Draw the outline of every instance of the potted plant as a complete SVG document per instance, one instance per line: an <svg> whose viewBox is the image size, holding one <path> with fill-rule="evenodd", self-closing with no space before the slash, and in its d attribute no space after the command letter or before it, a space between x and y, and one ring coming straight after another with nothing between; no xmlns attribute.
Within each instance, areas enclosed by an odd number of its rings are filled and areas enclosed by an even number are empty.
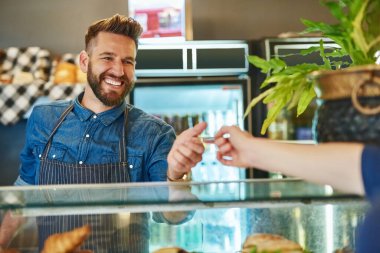
<svg viewBox="0 0 380 253"><path fill-rule="evenodd" d="M375 54L380 48L380 0L337 0L321 2L339 22L333 25L301 19L306 28L303 34L319 32L322 36L332 40L339 46L335 48L327 47L321 41L319 46L303 50L301 54L306 55L318 51L325 64L321 65L306 63L289 66L282 60L278 58L273 58L268 61L256 56L248 56L249 62L268 75L261 86L264 91L250 102L245 113L245 117L257 103L262 100L264 104L271 104L267 116L262 126L261 133L264 134L269 126L283 110L292 110L296 108L297 116L301 115L317 95L320 103L317 111L315 129L317 133L317 141L351 141L355 140L369 142L377 138L375 142L380 143L380 110L372 107L380 104L380 66L376 64ZM378 126L373 134L373 125L378 121ZM336 129L336 125L343 129L331 132L331 128ZM350 61L342 60L345 56L349 56ZM370 136L362 136L363 132ZM344 123L338 122L342 119Z"/></svg>

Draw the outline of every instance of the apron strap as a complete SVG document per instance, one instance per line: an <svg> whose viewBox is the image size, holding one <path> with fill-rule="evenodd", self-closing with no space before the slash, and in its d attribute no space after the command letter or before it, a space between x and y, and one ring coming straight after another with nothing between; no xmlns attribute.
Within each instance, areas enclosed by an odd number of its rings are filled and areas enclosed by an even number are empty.
<svg viewBox="0 0 380 253"><path fill-rule="evenodd" d="M74 103L70 104L61 115L55 126L50 135L48 138L48 142L47 145L45 145L42 156L43 159L46 159L51 145L53 136L66 117L70 112L73 108L74 107Z"/></svg>
<svg viewBox="0 0 380 253"><path fill-rule="evenodd" d="M122 137L119 143L120 143L121 147L119 148L120 152L120 162L123 163L127 164L128 163L127 156L127 144L126 146L128 135L128 114L129 110L128 105L124 112L124 122L123 126Z"/></svg>

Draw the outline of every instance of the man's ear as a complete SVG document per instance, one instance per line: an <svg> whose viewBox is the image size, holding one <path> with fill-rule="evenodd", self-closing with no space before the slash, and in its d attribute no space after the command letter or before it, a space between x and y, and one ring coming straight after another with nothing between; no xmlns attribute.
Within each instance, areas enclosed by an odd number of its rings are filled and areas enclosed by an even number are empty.
<svg viewBox="0 0 380 253"><path fill-rule="evenodd" d="M80 52L79 59L79 64L81 69L84 73L88 73L87 72L89 60L89 56L86 51L85 52L84 50Z"/></svg>

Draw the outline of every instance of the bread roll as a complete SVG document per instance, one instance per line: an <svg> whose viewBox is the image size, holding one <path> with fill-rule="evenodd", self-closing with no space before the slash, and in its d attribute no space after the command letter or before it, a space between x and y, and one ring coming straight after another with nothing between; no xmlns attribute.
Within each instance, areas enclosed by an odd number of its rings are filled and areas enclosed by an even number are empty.
<svg viewBox="0 0 380 253"><path fill-rule="evenodd" d="M67 62L59 62L56 68L56 71L54 75L54 83L57 84L72 84L76 83L77 77L77 66L74 64Z"/></svg>
<svg viewBox="0 0 380 253"><path fill-rule="evenodd" d="M242 252L246 253L250 253L256 248L255 253L263 253L261 252L270 253L280 252L283 253L302 253L304 252L302 248L299 244L289 240L279 235L273 234L257 234L248 236L246 240L243 245L243 250Z"/></svg>
<svg viewBox="0 0 380 253"><path fill-rule="evenodd" d="M189 252L181 248L175 247L168 247L166 248L162 248L155 251L153 252L156 253L187 253Z"/></svg>

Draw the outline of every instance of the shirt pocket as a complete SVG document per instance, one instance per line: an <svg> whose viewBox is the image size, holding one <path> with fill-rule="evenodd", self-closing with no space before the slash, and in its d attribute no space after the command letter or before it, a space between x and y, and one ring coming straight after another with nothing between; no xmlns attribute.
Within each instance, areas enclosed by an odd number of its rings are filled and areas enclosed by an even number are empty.
<svg viewBox="0 0 380 253"><path fill-rule="evenodd" d="M65 155L67 151L67 148L53 145L50 148L47 159L61 161L63 161ZM34 156L40 159L42 158L42 154L44 150L45 145L36 145L33 150L33 154L36 155Z"/></svg>

